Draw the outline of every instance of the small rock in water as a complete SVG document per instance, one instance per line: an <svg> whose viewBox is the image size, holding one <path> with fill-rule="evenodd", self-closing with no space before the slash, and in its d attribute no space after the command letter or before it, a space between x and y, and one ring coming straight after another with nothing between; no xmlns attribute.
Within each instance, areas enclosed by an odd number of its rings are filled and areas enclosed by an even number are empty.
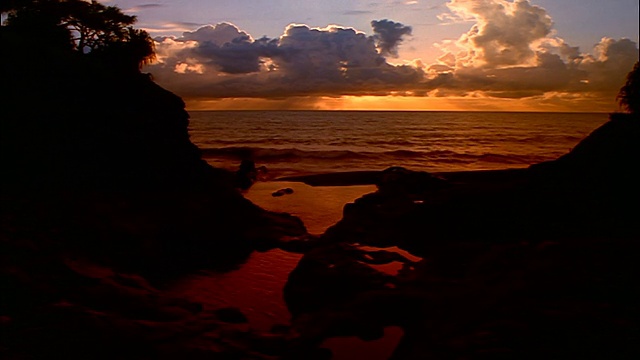
<svg viewBox="0 0 640 360"><path fill-rule="evenodd" d="M239 309L231 307L222 308L215 311L216 314L220 321L235 324L246 323L249 321L246 317Z"/></svg>
<svg viewBox="0 0 640 360"><path fill-rule="evenodd" d="M270 332L273 334L277 334L284 335L288 334L291 330L291 326L290 325L280 324L276 324L272 326Z"/></svg>
<svg viewBox="0 0 640 360"><path fill-rule="evenodd" d="M256 175L255 164L252 160L243 160L238 171L236 173L236 187L245 190L249 189L256 179Z"/></svg>
<svg viewBox="0 0 640 360"><path fill-rule="evenodd" d="M278 197L289 194L291 194L295 191L291 188L283 188L285 189L280 189L275 192L272 193L273 198L274 197Z"/></svg>

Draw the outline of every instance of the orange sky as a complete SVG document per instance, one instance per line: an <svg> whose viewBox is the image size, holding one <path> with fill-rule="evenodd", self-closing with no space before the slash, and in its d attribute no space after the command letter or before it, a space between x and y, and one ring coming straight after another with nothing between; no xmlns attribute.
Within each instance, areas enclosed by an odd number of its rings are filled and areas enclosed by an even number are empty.
<svg viewBox="0 0 640 360"><path fill-rule="evenodd" d="M220 21L212 25L181 24L193 28L178 35L155 36L158 61L145 68L159 84L181 96L191 110L280 110L287 109L310 110L388 110L609 112L617 110L616 95L638 58L637 17L628 18L637 23L616 30L627 35L621 37L608 33L616 22L604 17L588 17L579 4L571 3L575 10L545 4L562 16L558 19L537 0L450 0L438 5L414 1L405 4L402 21L379 18L357 28L346 25L315 26L304 23L288 23L279 36L259 36L230 21ZM575 23L579 17L592 22L601 21L612 26L593 28L602 33L592 48L584 49L559 33L557 23ZM637 13L637 3L629 5L615 8L617 18L629 11ZM440 36L431 43L417 42L418 37L424 39L426 29ZM371 17L380 16L373 11L366 12L344 9L344 13ZM430 18L433 26L420 25L423 18ZM592 24L579 23L585 33Z"/></svg>
<svg viewBox="0 0 640 360"><path fill-rule="evenodd" d="M240 98L229 98L210 100L187 100L187 109L192 110L336 110L375 111L474 111L569 112L611 112L619 110L614 98L587 98L581 97L571 100L564 100L556 99L552 96L535 98L515 99L504 99L476 97L447 97L439 98L392 96L343 96L335 97L272 99Z"/></svg>

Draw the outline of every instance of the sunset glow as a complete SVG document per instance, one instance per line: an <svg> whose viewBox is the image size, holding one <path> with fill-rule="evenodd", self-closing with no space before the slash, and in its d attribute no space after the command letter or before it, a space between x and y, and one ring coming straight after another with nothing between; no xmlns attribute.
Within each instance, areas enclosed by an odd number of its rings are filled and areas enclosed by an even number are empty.
<svg viewBox="0 0 640 360"><path fill-rule="evenodd" d="M192 110L316 110L331 111L335 110L354 111L509 111L536 112L608 112L618 108L613 99L583 96L565 97L561 94L555 93L536 98L508 99L489 98L482 96L450 97L420 97L398 96L352 96L330 97L307 97L280 99L226 98L211 100L187 100L187 107Z"/></svg>
<svg viewBox="0 0 640 360"><path fill-rule="evenodd" d="M640 199L640 188L633 168L640 160L640 81L638 0L1 0L0 5L0 78L4 87L0 121L0 261L0 359L46 359L57 353L66 359L325 359L329 360L494 359L640 359L639 273L640 231L634 199Z"/></svg>
<svg viewBox="0 0 640 360"><path fill-rule="evenodd" d="M246 1L212 3L193 0L179 6L168 2L141 5L133 0L110 1L138 17L140 25L155 37L158 61L145 68L162 85L183 97L191 109L422 110L511 111L587 111L604 112L617 110L615 95L638 57L638 2L624 0L595 4L580 1L518 0L483 0L351 2L347 4L331 1L324 3L278 1L263 13Z"/></svg>

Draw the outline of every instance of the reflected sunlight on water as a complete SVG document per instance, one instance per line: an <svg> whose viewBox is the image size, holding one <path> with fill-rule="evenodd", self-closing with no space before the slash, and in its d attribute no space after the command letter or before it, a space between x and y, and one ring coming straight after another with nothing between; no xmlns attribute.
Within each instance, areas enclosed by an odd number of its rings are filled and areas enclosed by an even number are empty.
<svg viewBox="0 0 640 360"><path fill-rule="evenodd" d="M283 299L283 289L289 274L296 266L302 255L275 249L262 253L254 252L241 268L225 273L206 273L190 276L175 286L172 290L180 293L190 300L204 304L207 308L238 307L247 317L252 327L266 332L275 324L289 323L290 316ZM268 210L279 212L288 212L300 217L305 223L310 233L319 234L341 219L343 205L367 193L375 191L375 186L321 187L312 187L301 183L285 182L258 182L244 195L251 201ZM293 188L295 193L280 197L273 197L271 193L285 187Z"/></svg>
<svg viewBox="0 0 640 360"><path fill-rule="evenodd" d="M262 253L254 252L248 260L239 269L224 273L207 272L185 278L171 290L192 301L202 303L206 308L213 309L225 307L235 307L240 309L247 317L251 326L255 329L262 331L267 331L275 324L289 324L290 315L284 303L283 296L283 289L289 274L296 266L302 255L287 252L277 249Z"/></svg>
<svg viewBox="0 0 640 360"><path fill-rule="evenodd" d="M570 150L584 137L609 119L607 114L449 112L281 111L224 111L202 112L191 112L190 133L191 139L203 152L204 158L212 165L235 170L242 159L252 158L258 166L265 165L276 176L358 170L380 170L393 166L401 166L417 170L437 172L525 167L533 163L554 159Z"/></svg>
<svg viewBox="0 0 640 360"><path fill-rule="evenodd" d="M370 360L379 359L389 359L391 355L404 333L401 327L394 326L384 327L384 336L378 340L368 341L361 340L357 337L336 337L325 340L321 346L331 349L333 354L332 360L345 360L366 359Z"/></svg>
<svg viewBox="0 0 640 360"><path fill-rule="evenodd" d="M328 227L341 220L344 205L355 200L365 194L377 191L375 185L348 186L322 186L314 187L298 182L277 182L257 182L245 193L245 197L267 210L278 212L286 212L301 218L305 224L309 233L314 234L322 234ZM272 193L284 188L290 188L295 191L291 194L273 198Z"/></svg>
<svg viewBox="0 0 640 360"><path fill-rule="evenodd" d="M607 114L487 113L337 112L307 112L274 111L270 112L191 112L190 138L203 152L204 158L212 165L235 171L242 159L253 159L257 166L266 166L271 177L356 170L381 170L391 166L402 166L416 170L438 172L525 167L533 163L554 159L566 153L585 136L607 120ZM173 289L210 308L232 306L240 309L248 318L252 327L266 332L275 324L288 324L290 317L283 299L283 286L302 256L275 249L264 253L255 253L237 270L222 274L208 273L191 276ZM259 182L244 193L245 197L266 210L289 213L302 218L310 234L320 234L341 219L344 205L366 194L377 190L375 186L315 187L293 182ZM334 359L387 359L403 334L399 327L386 327L383 339L367 343L354 337L327 339L322 345L334 351ZM361 246L362 251L394 251L414 262L422 259L396 247L383 249ZM395 276L402 267L402 262L394 261L385 265L371 265L378 270ZM292 188L294 192L277 198L271 194L283 188Z"/></svg>

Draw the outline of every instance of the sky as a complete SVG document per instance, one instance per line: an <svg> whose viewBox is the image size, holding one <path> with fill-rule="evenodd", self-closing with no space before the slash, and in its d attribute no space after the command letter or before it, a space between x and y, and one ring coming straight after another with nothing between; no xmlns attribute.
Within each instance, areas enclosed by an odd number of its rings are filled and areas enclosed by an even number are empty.
<svg viewBox="0 0 640 360"><path fill-rule="evenodd" d="M617 109L615 96L638 57L639 0L404 0L400 1L382 0L351 1L339 0L102 0L138 17L137 27L147 30L156 41L157 61L143 70L152 74L157 82L184 98L189 109L303 109L348 110L592 111L613 111Z"/></svg>

